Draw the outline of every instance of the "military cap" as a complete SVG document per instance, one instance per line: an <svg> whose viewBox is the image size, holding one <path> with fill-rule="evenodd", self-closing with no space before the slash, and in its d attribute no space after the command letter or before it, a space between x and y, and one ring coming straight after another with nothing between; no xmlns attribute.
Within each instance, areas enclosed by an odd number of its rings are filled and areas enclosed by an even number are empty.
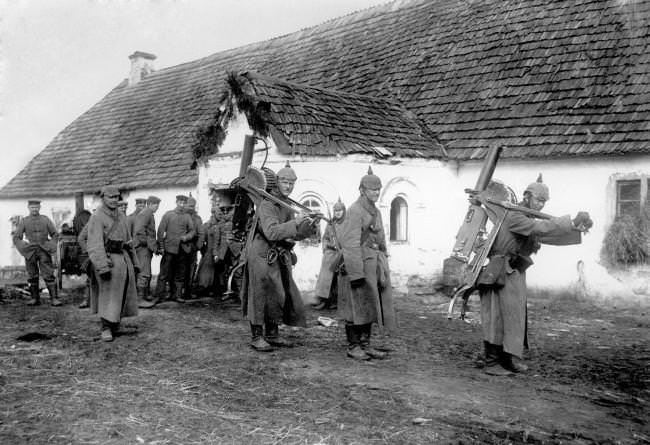
<svg viewBox="0 0 650 445"><path fill-rule="evenodd" d="M145 204L147 201L147 199L145 198L136 198L135 201L136 204Z"/></svg>
<svg viewBox="0 0 650 445"><path fill-rule="evenodd" d="M100 196L115 196L120 194L119 190L116 186L108 185L106 186L105 186L101 189Z"/></svg>
<svg viewBox="0 0 650 445"><path fill-rule="evenodd" d="M378 189L382 187L382 184L380 178L374 174L370 166L369 166L367 174L361 178L360 187L371 189Z"/></svg>
<svg viewBox="0 0 650 445"><path fill-rule="evenodd" d="M28 205L39 205L41 204L41 200L35 199L29 199L28 201Z"/></svg>
<svg viewBox="0 0 650 445"><path fill-rule="evenodd" d="M161 199L155 196L152 195L147 198L147 202L151 204L160 203Z"/></svg>
<svg viewBox="0 0 650 445"><path fill-rule="evenodd" d="M280 169L277 173L277 178L280 179L282 178L294 181L298 178L295 172L291 167L289 161L287 161L284 167Z"/></svg>
<svg viewBox="0 0 650 445"><path fill-rule="evenodd" d="M176 197L176 201L188 202L188 197L184 195L177 195Z"/></svg>
<svg viewBox="0 0 650 445"><path fill-rule="evenodd" d="M536 181L528 185L525 191L530 193L537 198L541 198L545 200L550 200L549 187L542 182L542 174L540 173Z"/></svg>

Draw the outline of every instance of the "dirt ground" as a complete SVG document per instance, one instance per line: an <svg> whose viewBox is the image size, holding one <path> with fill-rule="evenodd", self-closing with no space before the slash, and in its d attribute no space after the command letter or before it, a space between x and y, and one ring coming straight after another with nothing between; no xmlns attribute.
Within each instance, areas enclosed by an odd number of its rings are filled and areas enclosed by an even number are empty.
<svg viewBox="0 0 650 445"><path fill-rule="evenodd" d="M64 307L25 307L21 298L4 293L0 306L0 444L429 444L433 443L538 444L649 444L650 321L645 308L603 308L573 299L535 295L530 302L531 349L526 360L530 372L507 378L489 377L480 370L481 338L477 312L471 312L469 322L445 319L445 299L413 291L396 299L402 333L394 337L377 337L375 343L391 351L385 361L356 362L345 357L344 328L319 326L317 316L335 317L334 312L308 310L308 329L282 328L281 332L295 342L295 347L264 354L249 349L249 330L236 305L210 300L146 310L123 322L123 334L110 344L99 341L98 319L76 306L82 298L80 289L64 289ZM49 337L23 342L18 337L33 332Z"/></svg>

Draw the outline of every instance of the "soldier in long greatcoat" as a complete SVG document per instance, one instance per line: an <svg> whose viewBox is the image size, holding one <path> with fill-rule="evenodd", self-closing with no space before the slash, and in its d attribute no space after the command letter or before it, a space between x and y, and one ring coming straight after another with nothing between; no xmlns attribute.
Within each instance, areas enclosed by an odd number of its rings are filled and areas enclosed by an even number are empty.
<svg viewBox="0 0 650 445"><path fill-rule="evenodd" d="M216 292L216 266L213 252L218 232L219 219L220 211L216 204L212 209L210 219L204 223L202 232L204 241L200 243L201 259L198 266L197 273L197 284L199 291L202 295L209 295Z"/></svg>
<svg viewBox="0 0 650 445"><path fill-rule="evenodd" d="M492 276L501 277L504 284L498 284L496 278L493 285L482 286L480 291L481 303L481 316L486 362L485 372L490 375L505 376L526 370L526 365L512 361L513 357L521 358L527 345L526 270L533 263L529 256L539 250L541 244L565 245L581 243L581 232L586 232L593 224L587 212L581 212L572 220L567 216L545 220L533 218L517 211L509 211L496 237L488 256L491 265L502 265L498 271L492 271ZM524 192L524 199L519 205L540 212L549 198L549 189L541 180L541 174L538 181L530 184ZM503 209L488 207L488 214L494 222Z"/></svg>
<svg viewBox="0 0 650 445"><path fill-rule="evenodd" d="M322 239L322 247L323 253L320 270L315 289L315 294L316 302L313 309L319 310L329 308L334 310L337 306L338 284L338 275L337 270L342 257L340 249L340 243L338 239L345 216L345 206L340 199L334 204L332 222L326 226Z"/></svg>
<svg viewBox="0 0 650 445"><path fill-rule="evenodd" d="M41 200L31 199L28 203L29 214L21 219L12 235L13 242L19 252L25 259L31 298L26 305L40 305L39 270L50 294L50 302L52 306L58 306L62 304L58 298L58 291L54 274L54 266L52 262L52 256L56 251L58 235L53 222L46 216L40 214Z"/></svg>
<svg viewBox="0 0 650 445"><path fill-rule="evenodd" d="M257 207L255 219L247 245L247 261L241 293L243 312L250 322L252 335L251 347L258 351L271 351L273 346L290 346L287 342L279 338L279 323L296 326L306 326L304 307L300 293L292 277L292 269L296 259L293 249L296 241L309 237L315 230L314 221L306 215L294 216L294 211L264 197ZM288 203L287 198L293 190L297 178L295 172L288 164L277 172L277 189L271 192L275 197Z"/></svg>
<svg viewBox="0 0 650 445"><path fill-rule="evenodd" d="M368 174L362 177L359 188L361 196L348 208L340 239L346 275L340 276L340 287L338 307L340 317L346 321L345 327L348 344L347 356L363 361L372 358L380 359L385 357L385 353L369 346L373 323L377 323L382 332L391 333L396 327L396 321L392 298L392 290L388 265L386 241L381 215L375 204L378 199L382 184L380 179L369 167Z"/></svg>
<svg viewBox="0 0 650 445"><path fill-rule="evenodd" d="M102 203L93 214L88 223L88 242L87 247L90 260L92 262L97 286L97 294L91 295L91 312L99 315L102 325L101 340L111 342L122 318L137 315L136 272L139 268L132 246L131 238L124 213L117 208L119 197L119 190L113 186L106 186L101 191Z"/></svg>
<svg viewBox="0 0 650 445"><path fill-rule="evenodd" d="M196 201L194 197L189 197L185 209L192 219L193 225L195 229L195 234L189 244L192 250L185 257L186 260L183 293L184 299L188 300L192 298L192 287L194 276L197 266L197 259L199 250L202 248L205 241L205 236L202 218L198 214L196 211Z"/></svg>
<svg viewBox="0 0 650 445"><path fill-rule="evenodd" d="M133 228L133 239L137 257L141 269L137 278L137 290L139 298L139 307L144 308L152 308L155 304L150 296L151 276L151 263L153 256L158 251L156 236L155 216L160 204L160 198L150 195L147 199L147 206L136 216Z"/></svg>

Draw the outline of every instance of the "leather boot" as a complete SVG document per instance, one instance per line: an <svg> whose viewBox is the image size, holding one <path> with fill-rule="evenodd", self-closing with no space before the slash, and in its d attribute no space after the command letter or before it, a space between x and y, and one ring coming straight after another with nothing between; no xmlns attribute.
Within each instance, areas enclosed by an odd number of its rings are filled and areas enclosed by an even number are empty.
<svg viewBox="0 0 650 445"><path fill-rule="evenodd" d="M147 299L146 294L146 288L142 287L137 287L137 293L139 302L138 307L141 308L151 308L155 306L156 302Z"/></svg>
<svg viewBox="0 0 650 445"><path fill-rule="evenodd" d="M365 352L369 356L374 359L384 359L387 355L385 352L374 349L370 345L371 330L372 324L367 324L363 325L358 326L360 338L360 343L361 347Z"/></svg>
<svg viewBox="0 0 650 445"><path fill-rule="evenodd" d="M271 346L280 347L293 347L294 345L293 343L283 339L279 335L279 329L278 325L274 323L266 322L265 325L265 339Z"/></svg>
<svg viewBox="0 0 650 445"><path fill-rule="evenodd" d="M30 294L31 298L25 304L29 306L33 306L40 305L40 292L38 283L30 283L30 288L29 286Z"/></svg>
<svg viewBox="0 0 650 445"><path fill-rule="evenodd" d="M513 356L502 349L499 352L499 359L501 366L505 369L514 373L522 373L528 371L528 366L522 363L517 362L513 362Z"/></svg>
<svg viewBox="0 0 650 445"><path fill-rule="evenodd" d="M89 308L90 304L90 299L91 285L89 279L86 280L85 296L84 300L82 302L77 308L82 309Z"/></svg>
<svg viewBox="0 0 650 445"><path fill-rule="evenodd" d="M62 305L62 302L59 300L58 295L58 289L55 281L52 283L46 283L47 288L50 295L50 302L51 306L53 306L57 307Z"/></svg>
<svg viewBox="0 0 650 445"><path fill-rule="evenodd" d="M263 334L263 326L251 324L251 328L252 338L250 345L252 348L259 352L269 352L274 350L272 346L264 339Z"/></svg>
<svg viewBox="0 0 650 445"><path fill-rule="evenodd" d="M498 376L510 376L514 375L514 373L503 367L501 363L500 357L500 353L502 353L502 346L494 345L484 340L485 356L485 365L484 372L489 375Z"/></svg>
<svg viewBox="0 0 650 445"><path fill-rule="evenodd" d="M176 282L174 287L172 300L181 303L185 303L186 301L183 294L184 294L183 289L184 291L184 283L185 282L181 281L180 282Z"/></svg>
<svg viewBox="0 0 650 445"><path fill-rule="evenodd" d="M370 360L371 357L361 348L359 333L357 326L350 324L345 325L346 334L348 342L347 356L356 360L361 360L363 361Z"/></svg>

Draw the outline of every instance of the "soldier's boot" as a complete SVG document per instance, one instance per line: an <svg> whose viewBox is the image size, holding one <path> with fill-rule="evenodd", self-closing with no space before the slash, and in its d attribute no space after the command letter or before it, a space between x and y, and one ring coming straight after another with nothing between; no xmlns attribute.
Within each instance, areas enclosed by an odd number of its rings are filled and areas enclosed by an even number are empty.
<svg viewBox="0 0 650 445"><path fill-rule="evenodd" d="M317 297L317 301L312 305L313 309L318 310L323 310L327 308L328 308L328 302L327 298Z"/></svg>
<svg viewBox="0 0 650 445"><path fill-rule="evenodd" d="M489 375L498 376L510 376L514 375L514 373L503 367L501 363L500 356L500 351L502 351L502 347L490 343L484 340L485 356L485 365L484 372Z"/></svg>
<svg viewBox="0 0 650 445"><path fill-rule="evenodd" d="M39 284L37 283L30 283L29 289L30 291L30 300L28 300L25 304L29 306L33 306L40 305L40 295Z"/></svg>
<svg viewBox="0 0 650 445"><path fill-rule="evenodd" d="M151 308L155 306L156 302L147 299L147 295L146 288L144 287L140 287L140 286L136 288L138 297L139 304L138 305L139 308Z"/></svg>
<svg viewBox="0 0 650 445"><path fill-rule="evenodd" d="M55 281L51 283L46 283L47 288L50 295L50 302L51 306L53 306L57 307L62 305L62 303L58 297L58 289Z"/></svg>
<svg viewBox="0 0 650 445"><path fill-rule="evenodd" d="M269 352L274 350L272 346L264 339L263 334L263 326L251 324L251 328L252 338L250 345L252 348L259 352Z"/></svg>
<svg viewBox="0 0 650 445"><path fill-rule="evenodd" d="M82 303L77 307L81 309L89 308L90 306L90 299L91 285L89 279L86 280L85 297Z"/></svg>
<svg viewBox="0 0 650 445"><path fill-rule="evenodd" d="M105 342L111 342L114 340L113 333L111 326L111 323L106 320L102 318L101 321L102 328L101 329L101 340Z"/></svg>
<svg viewBox="0 0 650 445"><path fill-rule="evenodd" d="M293 343L287 340L281 338L279 334L279 328L277 324L273 323L265 322L265 339L271 346L280 347L293 347L294 345Z"/></svg>
<svg viewBox="0 0 650 445"><path fill-rule="evenodd" d="M383 359L387 356L386 352L380 351L375 349L370 346L371 330L372 324L364 324L366 325L361 325L356 328L360 330L360 344L363 351L373 359Z"/></svg>
<svg viewBox="0 0 650 445"><path fill-rule="evenodd" d="M180 282L176 282L175 285L172 300L176 301L180 303L185 303L186 301L185 297L184 296L184 283L185 282L181 281Z"/></svg>
<svg viewBox="0 0 650 445"><path fill-rule="evenodd" d="M522 363L518 362L513 362L513 356L505 351L501 348L499 352L499 360L502 367L507 370L516 373L522 373L528 371L528 366Z"/></svg>
<svg viewBox="0 0 650 445"><path fill-rule="evenodd" d="M355 325L349 324L345 325L346 336L348 341L347 356L356 360L370 360L371 357L361 348L359 332Z"/></svg>

